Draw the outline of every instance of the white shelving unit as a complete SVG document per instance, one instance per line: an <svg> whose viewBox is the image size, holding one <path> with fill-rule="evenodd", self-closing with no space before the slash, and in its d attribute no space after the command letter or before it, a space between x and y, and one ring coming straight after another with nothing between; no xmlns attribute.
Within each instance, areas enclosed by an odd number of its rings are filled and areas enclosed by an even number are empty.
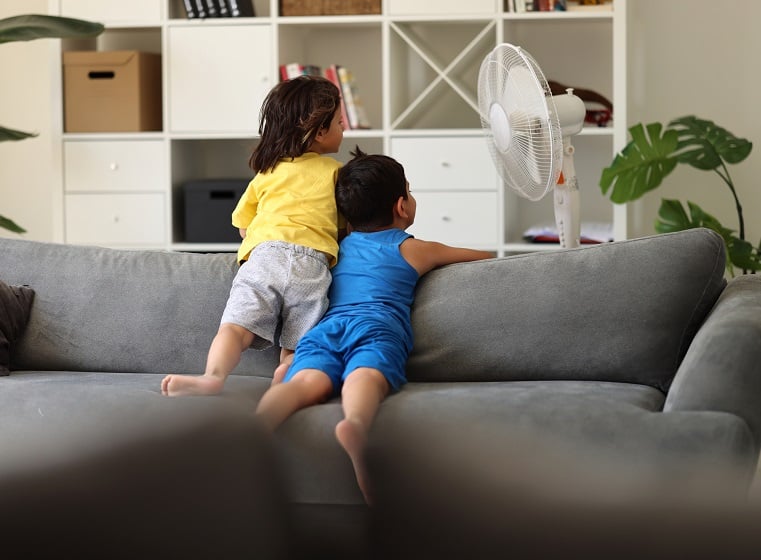
<svg viewBox="0 0 761 560"><path fill-rule="evenodd" d="M417 221L410 231L420 237L491 250L500 255L557 247L523 242L522 234L530 225L553 222L552 196L532 203L503 188L490 159L477 113L477 74L482 59L500 41L522 46L536 58L548 79L598 92L611 99L616 109L614 122L605 128L587 127L574 140L582 204L581 221L613 223L615 239L627 238L626 207L612 205L598 190L599 173L626 142L626 0L614 0L613 11L522 13L506 12L501 0L454 1L384 0L381 15L279 17L277 0L254 0L257 17L187 20L181 0L50 0L50 13L104 22L107 30L95 40L61 41L52 54L57 58L54 83L61 84L60 51L134 49L163 54L163 131L140 133L62 133L53 138L62 169L59 201L61 241L125 247L199 251L234 251L237 245L184 242L182 185L189 180L250 177L247 160L255 143L259 109L264 96L279 78L278 65L294 61L326 67L335 62L353 70L373 129L346 131L339 159L345 161L356 144L365 151L391 154L403 164L419 204ZM62 88L54 88L53 100L62 131Z"/></svg>

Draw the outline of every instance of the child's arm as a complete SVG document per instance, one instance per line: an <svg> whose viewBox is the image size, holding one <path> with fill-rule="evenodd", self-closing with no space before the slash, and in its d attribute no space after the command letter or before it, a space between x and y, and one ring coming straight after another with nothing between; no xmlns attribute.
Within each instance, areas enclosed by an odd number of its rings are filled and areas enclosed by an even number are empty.
<svg viewBox="0 0 761 560"><path fill-rule="evenodd" d="M242 238L245 238L245 231L250 225L258 209L258 202L252 180L237 203L235 208L232 213L232 225L238 229Z"/></svg>
<svg viewBox="0 0 761 560"><path fill-rule="evenodd" d="M416 269L421 277L432 269L442 266L459 262L466 262L493 258L494 254L490 252L465 248L453 247L437 242L424 241L413 238L409 238L402 243L400 248L402 256Z"/></svg>

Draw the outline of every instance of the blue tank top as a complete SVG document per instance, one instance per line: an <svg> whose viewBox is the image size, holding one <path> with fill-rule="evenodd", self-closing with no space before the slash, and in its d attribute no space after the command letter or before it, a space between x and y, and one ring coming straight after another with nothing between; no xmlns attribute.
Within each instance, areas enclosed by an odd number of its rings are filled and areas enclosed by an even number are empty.
<svg viewBox="0 0 761 560"><path fill-rule="evenodd" d="M371 233L353 232L343 239L340 245L338 264L332 268L332 282L329 294L330 305L325 317L336 314L377 318L388 322L391 317L398 319L410 343L412 338L410 314L419 273L402 257L400 250L401 243L412 236L405 231L395 228Z"/></svg>

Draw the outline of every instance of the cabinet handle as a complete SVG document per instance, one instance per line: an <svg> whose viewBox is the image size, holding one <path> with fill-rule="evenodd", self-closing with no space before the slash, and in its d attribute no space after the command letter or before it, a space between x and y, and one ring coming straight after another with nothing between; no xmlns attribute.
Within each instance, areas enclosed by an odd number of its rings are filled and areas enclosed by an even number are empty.
<svg viewBox="0 0 761 560"><path fill-rule="evenodd" d="M442 221L445 222L451 222L452 220L452 218L451 217L447 215L443 215L441 218Z"/></svg>
<svg viewBox="0 0 761 560"><path fill-rule="evenodd" d="M113 220L114 223L117 224L120 222L120 219L118 215L114 215Z"/></svg>
<svg viewBox="0 0 761 560"><path fill-rule="evenodd" d="M112 171L117 171L119 167L117 162L111 162L109 165L109 169Z"/></svg>
<svg viewBox="0 0 761 560"><path fill-rule="evenodd" d="M445 160L443 161L441 161L441 166L445 168L447 168L451 167L451 163Z"/></svg>

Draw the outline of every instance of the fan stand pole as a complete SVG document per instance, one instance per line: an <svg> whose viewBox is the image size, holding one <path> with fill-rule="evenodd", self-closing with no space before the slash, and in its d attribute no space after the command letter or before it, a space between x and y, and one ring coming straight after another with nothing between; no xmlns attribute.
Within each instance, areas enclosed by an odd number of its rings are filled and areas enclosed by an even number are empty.
<svg viewBox="0 0 761 560"><path fill-rule="evenodd" d="M564 248L574 248L580 245L579 193L573 158L574 149L568 137L563 137L564 153L562 164L562 173L560 181L554 188L554 197L555 217L559 238L560 246Z"/></svg>

